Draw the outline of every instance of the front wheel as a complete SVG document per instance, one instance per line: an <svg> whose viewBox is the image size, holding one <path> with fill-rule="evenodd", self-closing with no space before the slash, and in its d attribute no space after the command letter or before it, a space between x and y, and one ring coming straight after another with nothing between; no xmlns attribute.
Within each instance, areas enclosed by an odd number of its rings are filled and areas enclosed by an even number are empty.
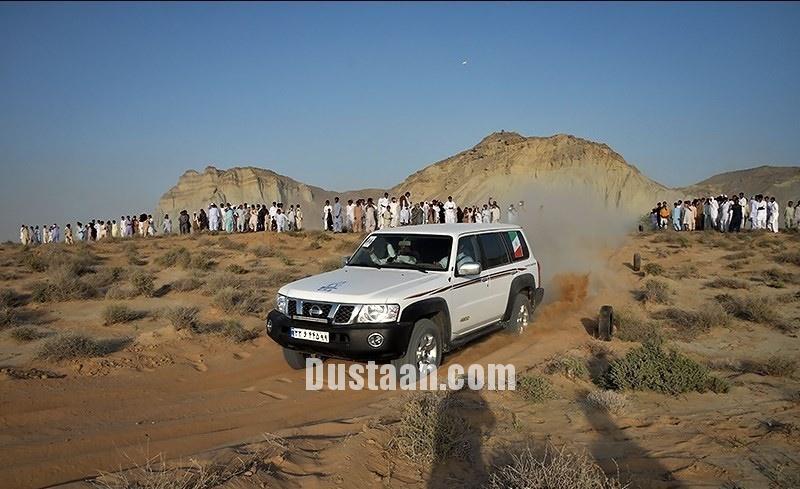
<svg viewBox="0 0 800 489"><path fill-rule="evenodd" d="M531 312L530 302L528 298L525 294L520 293L516 296L512 305L511 316L505 326L505 329L509 332L517 335L522 334L529 323Z"/></svg>
<svg viewBox="0 0 800 489"><path fill-rule="evenodd" d="M405 353L402 357L392 360L391 364L395 367L397 373L400 374L402 365L411 365L412 369L416 376L423 376L430 372L441 364L442 353L443 345L440 331L436 324L432 321L428 319L420 319L415 324Z"/></svg>

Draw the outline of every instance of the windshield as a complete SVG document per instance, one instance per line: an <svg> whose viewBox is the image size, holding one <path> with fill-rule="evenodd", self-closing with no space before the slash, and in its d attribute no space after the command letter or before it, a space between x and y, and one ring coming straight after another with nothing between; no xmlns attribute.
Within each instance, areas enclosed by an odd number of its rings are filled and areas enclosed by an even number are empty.
<svg viewBox="0 0 800 489"><path fill-rule="evenodd" d="M367 238L347 264L351 266L360 266L382 268L408 268L422 270L444 271L448 269L452 238L448 236L438 236L405 234L373 234Z"/></svg>

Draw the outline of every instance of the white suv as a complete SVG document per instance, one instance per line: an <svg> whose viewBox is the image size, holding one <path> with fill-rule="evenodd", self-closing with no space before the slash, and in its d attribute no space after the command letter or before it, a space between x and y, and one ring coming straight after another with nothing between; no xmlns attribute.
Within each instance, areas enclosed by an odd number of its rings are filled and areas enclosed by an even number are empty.
<svg viewBox="0 0 800 489"><path fill-rule="evenodd" d="M371 233L340 269L306 278L287 284L280 289L276 301L277 307L269 313L266 326L268 335L283 347L284 357L292 368L304 368L306 356L315 355L363 361L390 361L396 365L410 364L421 370L440 365L443 353L487 333L503 328L520 333L543 296L540 268L520 226L497 224L441 224L385 229Z"/></svg>

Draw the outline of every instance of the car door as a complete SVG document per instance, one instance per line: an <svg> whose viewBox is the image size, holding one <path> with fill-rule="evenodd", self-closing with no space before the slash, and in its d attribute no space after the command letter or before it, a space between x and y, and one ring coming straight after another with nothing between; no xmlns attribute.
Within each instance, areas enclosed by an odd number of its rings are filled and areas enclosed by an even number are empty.
<svg viewBox="0 0 800 489"><path fill-rule="evenodd" d="M479 245L483 268L482 275L482 280L485 286L484 292L486 296L485 305L486 309L485 314L489 321L499 321L505 313L508 300L510 287L515 273L514 267L512 266L507 246L500 232L477 234L477 240Z"/></svg>
<svg viewBox="0 0 800 489"><path fill-rule="evenodd" d="M489 305L490 299L486 293L487 285L483 272L479 275L473 276L460 276L457 269L461 263L470 262L481 263L480 248L475 235L460 237L457 244L453 272L454 276L452 288L444 294L447 301L450 314L452 335L457 336L462 335L488 323L491 319L491 309Z"/></svg>

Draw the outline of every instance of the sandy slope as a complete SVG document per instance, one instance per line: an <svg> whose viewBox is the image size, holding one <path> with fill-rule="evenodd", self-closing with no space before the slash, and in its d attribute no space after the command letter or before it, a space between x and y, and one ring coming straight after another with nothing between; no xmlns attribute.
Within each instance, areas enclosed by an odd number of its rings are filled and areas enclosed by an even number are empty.
<svg viewBox="0 0 800 489"><path fill-rule="evenodd" d="M103 327L97 319L107 300L87 301L25 306L26 310L40 310L49 330L82 329L97 335L135 335L137 343L107 358L49 364L32 358L41 341L21 346L3 332L0 342L1 363L22 368L38 367L67 375L63 379L0 380L0 477L3 487L38 487L91 477L99 472L124 468L163 452L172 465L191 458L232 462L253 448L262 450L245 472L227 479L226 487L452 487L481 484L493 465L505 460L515 447L549 441L588 451L602 465L643 487L715 487L734 481L745 487L765 487L781 462L788 471L799 469L797 434L800 385L795 376L778 377L719 370L734 386L728 394L689 394L671 397L652 393L630 393L628 409L616 417L588 409L581 399L594 386L588 381L551 375L559 399L532 405L512 393L465 393L462 414L474 431L472 461L446 460L431 466L410 462L387 448L405 399L402 393L304 391L302 373L288 370L274 344L264 338L239 344L212 337L173 332L163 319L146 318L127 325ZM549 358L568 353L584 358L593 369L603 362L594 352L605 350L610 357L619 356L636 344L615 340L609 343L595 341L588 333L600 305L629 306L648 314L665 306L637 304L630 293L646 280L627 266L634 251L641 251L644 263L659 262L668 273L664 280L677 292L673 303L687 310L699 310L722 291L705 286L713 277L736 277L750 284L749 290L725 292L782 298L780 313L788 322L800 322L800 302L793 298L800 288L800 279L776 289L757 281L762 271L777 268L798 278L800 267L772 263L769 252L779 246L798 251L797 237L761 236L752 240L756 252L732 270L726 257L749 244L695 235L684 246L653 236L636 236L619 248L603 252L591 275L563 275L552 281L549 303L539 311L534 326L520 338L498 333L446 357L447 363L514 363L519 372L529 368L538 373ZM798 337L765 325L736 320L728 328L715 328L687 343L676 334L670 344L703 363L765 358L775 354L796 358L800 352ZM312 274L326 258L341 255L343 237L320 243L320 249L309 249L314 237L237 236L232 239L291 249L297 267ZM202 291L129 301L150 311L172 303L200 304L204 321L223 316ZM218 269L237 261L273 272L286 266L275 256L256 260L245 251L222 249ZM12 264L13 250L3 249L3 272L18 276L5 284L22 291L39 277ZM182 242L175 239L139 244L144 269L154 267L154 257ZM97 252L107 257L104 265L125 263L120 245L103 245ZM219 237L188 243L193 252L199 247L218 249ZM170 269L158 273L157 286L185 273ZM259 317L240 318L249 328L261 327ZM788 432L766 429L777 420L786 424ZM281 437L277 441L263 442L265 432Z"/></svg>

